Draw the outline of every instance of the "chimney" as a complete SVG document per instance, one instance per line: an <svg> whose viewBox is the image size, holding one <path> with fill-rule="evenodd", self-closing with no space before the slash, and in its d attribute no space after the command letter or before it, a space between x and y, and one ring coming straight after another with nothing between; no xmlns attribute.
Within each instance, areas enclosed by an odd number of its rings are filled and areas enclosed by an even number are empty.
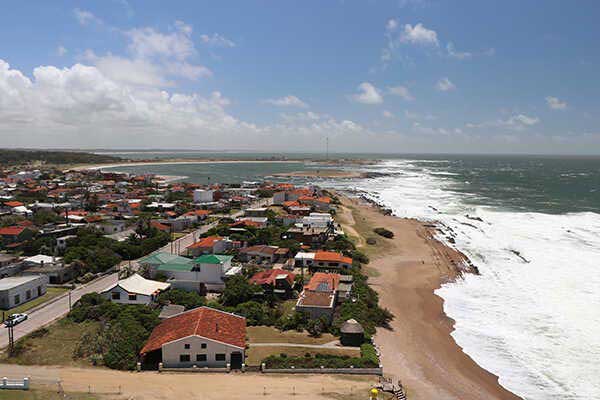
<svg viewBox="0 0 600 400"><path fill-rule="evenodd" d="M215 329L218 334L219 331L219 327L218 323L215 323Z"/></svg>

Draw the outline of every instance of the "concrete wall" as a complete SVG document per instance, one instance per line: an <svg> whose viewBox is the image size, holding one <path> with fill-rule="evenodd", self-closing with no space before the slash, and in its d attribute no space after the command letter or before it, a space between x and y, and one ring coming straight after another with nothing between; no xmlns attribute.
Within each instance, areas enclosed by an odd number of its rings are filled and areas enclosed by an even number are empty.
<svg viewBox="0 0 600 400"><path fill-rule="evenodd" d="M148 304L152 302L152 297L146 295L136 294L136 300L129 300L129 294L131 294L119 286L115 286L112 290L102 293L106 298L115 303L124 304ZM113 299L112 296L113 293L119 293L121 299L117 300Z"/></svg>
<svg viewBox="0 0 600 400"><path fill-rule="evenodd" d="M242 349L197 336L190 336L166 344L162 346L162 363L165 368L189 368L196 364L199 367L224 368L231 360L231 353L238 352L242 354L242 362L244 362L244 349ZM204 354L208 357L206 362L197 361L197 354ZM180 362L180 355L186 355L190 355L190 362ZM216 361L215 354L225 354L225 361ZM185 347L186 343L190 345L188 350ZM206 344L206 348L202 348L202 343Z"/></svg>
<svg viewBox="0 0 600 400"><path fill-rule="evenodd" d="M40 275L31 281L23 283L20 285L0 292L0 308L5 309L9 309L27 302L45 294L48 282L48 277L44 275ZM19 297L17 302L16 296ZM38 286L40 290L38 293Z"/></svg>

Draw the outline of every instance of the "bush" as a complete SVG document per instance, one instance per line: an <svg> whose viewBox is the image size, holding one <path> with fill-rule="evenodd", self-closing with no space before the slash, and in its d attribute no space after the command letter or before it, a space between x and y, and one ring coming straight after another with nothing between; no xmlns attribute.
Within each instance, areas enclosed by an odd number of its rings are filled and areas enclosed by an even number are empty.
<svg viewBox="0 0 600 400"><path fill-rule="evenodd" d="M353 366L356 368L371 368L378 367L379 363L377 359L373 359L362 357L353 357L336 355L316 354L307 353L303 356L296 356L292 357L284 354L269 356L263 360L267 368L276 369L285 369L293 367L298 368L319 368L322 366L325 368L349 368Z"/></svg>
<svg viewBox="0 0 600 400"><path fill-rule="evenodd" d="M361 352L361 358L365 359L374 364L379 365L379 359L375 348L372 344L368 343L363 343L360 348Z"/></svg>
<svg viewBox="0 0 600 400"><path fill-rule="evenodd" d="M362 264L368 264L370 260L369 259L364 253L358 250L354 250L350 251L349 256L355 261L357 261Z"/></svg>
<svg viewBox="0 0 600 400"><path fill-rule="evenodd" d="M159 304L164 305L170 303L184 306L186 310L196 308L205 305L206 299L202 296L201 296L196 292L190 292L179 289L172 289L160 293L157 300Z"/></svg>
<svg viewBox="0 0 600 400"><path fill-rule="evenodd" d="M375 233L383 237L390 239L394 237L394 233L391 231L387 229L382 227L378 227L373 230Z"/></svg>
<svg viewBox="0 0 600 400"><path fill-rule="evenodd" d="M366 243L369 245L375 245L377 244L377 240L373 237L370 237L366 239Z"/></svg>

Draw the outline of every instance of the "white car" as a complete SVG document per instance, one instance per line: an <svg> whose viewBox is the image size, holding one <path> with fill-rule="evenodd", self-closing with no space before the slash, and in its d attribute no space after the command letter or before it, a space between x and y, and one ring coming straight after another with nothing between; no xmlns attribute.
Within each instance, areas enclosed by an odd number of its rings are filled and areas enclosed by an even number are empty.
<svg viewBox="0 0 600 400"><path fill-rule="evenodd" d="M28 319L28 315L24 313L19 313L21 314L13 314L8 317L4 322L4 325L7 327L14 326Z"/></svg>

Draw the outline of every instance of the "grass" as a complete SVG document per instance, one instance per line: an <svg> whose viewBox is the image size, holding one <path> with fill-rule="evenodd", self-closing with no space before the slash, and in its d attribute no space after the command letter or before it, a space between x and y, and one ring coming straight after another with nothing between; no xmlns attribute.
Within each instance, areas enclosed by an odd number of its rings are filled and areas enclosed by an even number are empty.
<svg viewBox="0 0 600 400"><path fill-rule="evenodd" d="M22 346L22 350L16 355L10 358L5 354L0 355L0 362L27 365L57 365L80 366L89 366L90 364L86 359L74 359L73 357L76 347L84 334L96 332L99 328L99 322L88 322L77 324L65 318L47 327L47 333L40 336L36 335L37 330L16 342L16 347Z"/></svg>
<svg viewBox="0 0 600 400"><path fill-rule="evenodd" d="M67 292L69 289L63 288L49 287L44 295L36 298L11 309L4 311L2 317L2 323L4 320L4 316L8 317L9 315L17 313L23 313L28 311L37 306L61 295Z"/></svg>
<svg viewBox="0 0 600 400"><path fill-rule="evenodd" d="M300 357L308 353L312 355L319 354L346 356L360 356L358 349L344 348L331 348L318 349L303 347L268 346L260 347L252 347L250 344L250 348L246 352L247 357L245 363L250 366L256 366L261 364L264 359L271 355L278 355L284 353L291 357Z"/></svg>
<svg viewBox="0 0 600 400"><path fill-rule="evenodd" d="M306 332L288 331L282 332L275 328L267 326L249 326L247 329L247 335L249 343L284 343L307 344L315 345L328 343L337 339L336 337L330 334L324 334L317 338L311 337Z"/></svg>
<svg viewBox="0 0 600 400"><path fill-rule="evenodd" d="M0 391L0 398L3 400L64 400L64 397L56 391L36 389L32 389L27 391L13 390L8 390ZM96 400L100 398L95 395L84 393L66 393L66 397L70 400Z"/></svg>

